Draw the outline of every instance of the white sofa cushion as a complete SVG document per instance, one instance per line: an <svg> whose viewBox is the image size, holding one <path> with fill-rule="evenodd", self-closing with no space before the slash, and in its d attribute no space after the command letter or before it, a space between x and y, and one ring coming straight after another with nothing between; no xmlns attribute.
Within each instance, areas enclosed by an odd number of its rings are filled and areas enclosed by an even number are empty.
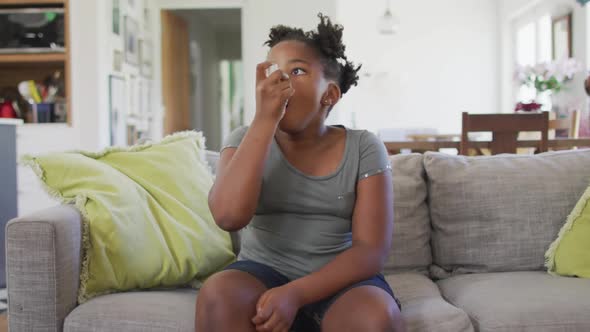
<svg viewBox="0 0 590 332"><path fill-rule="evenodd" d="M390 157L393 175L394 201L394 227L392 243L392 247L384 268L384 273L415 272L428 274L428 267L432 261L430 241L431 228L428 207L426 202L427 196L427 189L423 164L423 156L419 154L409 154L407 155L397 155Z"/></svg>
<svg viewBox="0 0 590 332"><path fill-rule="evenodd" d="M194 332L195 307L197 295L197 291L190 289L179 289L167 291L149 291L118 293L96 297L75 308L65 319L64 331L69 332L105 331L150 332L179 331Z"/></svg>
<svg viewBox="0 0 590 332"><path fill-rule="evenodd" d="M519 331L526 332L590 331L590 280L552 276L542 271L533 272L512 272L460 275L439 281L438 284L445 299L454 305L464 310L469 316L476 331L487 332Z"/></svg>
<svg viewBox="0 0 590 332"><path fill-rule="evenodd" d="M402 307L402 317L404 318L408 332L429 332L433 331L442 332L469 332L474 330L468 316L464 311L450 304L443 299L439 290L435 283L423 275L412 273L388 275L384 276L392 288L396 296L401 303Z"/></svg>
<svg viewBox="0 0 590 332"><path fill-rule="evenodd" d="M460 273L544 270L544 254L550 244L556 237L566 218L590 182L590 150L573 150L531 155L500 155L485 157L467 157L428 152L424 158L425 169L428 176L430 213L432 222L433 278L443 278Z"/></svg>

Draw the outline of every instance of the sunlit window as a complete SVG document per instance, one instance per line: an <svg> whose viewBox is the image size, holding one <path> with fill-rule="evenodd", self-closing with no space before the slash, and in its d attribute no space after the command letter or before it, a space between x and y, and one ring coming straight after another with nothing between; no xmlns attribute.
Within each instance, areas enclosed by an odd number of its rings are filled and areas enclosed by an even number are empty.
<svg viewBox="0 0 590 332"><path fill-rule="evenodd" d="M544 15L538 19L520 26L516 31L516 60L518 65L525 66L533 66L540 63L552 61L552 49L551 42L552 38L551 31L551 19L550 15ZM534 87L522 86L518 88L517 96L517 100L526 102L534 99L536 94Z"/></svg>

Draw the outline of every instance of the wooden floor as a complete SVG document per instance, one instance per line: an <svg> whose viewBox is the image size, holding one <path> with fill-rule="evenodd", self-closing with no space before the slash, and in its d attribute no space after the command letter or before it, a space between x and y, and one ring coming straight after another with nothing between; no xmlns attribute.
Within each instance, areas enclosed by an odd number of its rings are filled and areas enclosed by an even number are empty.
<svg viewBox="0 0 590 332"><path fill-rule="evenodd" d="M5 313L1 314L0 315L0 332L7 332L8 330L7 321L7 317Z"/></svg>

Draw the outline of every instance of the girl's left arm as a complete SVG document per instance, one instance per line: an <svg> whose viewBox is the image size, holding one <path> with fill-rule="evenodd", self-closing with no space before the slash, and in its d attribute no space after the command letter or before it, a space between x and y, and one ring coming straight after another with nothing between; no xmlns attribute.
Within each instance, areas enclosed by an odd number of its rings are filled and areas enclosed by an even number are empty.
<svg viewBox="0 0 590 332"><path fill-rule="evenodd" d="M327 297L348 286L358 282L372 277L381 271L386 260L390 249L393 229L393 189L391 172L384 172L358 181L357 186L357 196L352 219L352 246L318 271L290 283L286 286L295 288L301 297L301 305L312 303Z"/></svg>

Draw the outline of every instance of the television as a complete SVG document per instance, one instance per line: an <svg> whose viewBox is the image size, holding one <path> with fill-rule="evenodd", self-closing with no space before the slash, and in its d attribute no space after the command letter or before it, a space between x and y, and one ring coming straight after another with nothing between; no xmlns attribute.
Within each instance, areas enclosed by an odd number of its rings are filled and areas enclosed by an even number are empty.
<svg viewBox="0 0 590 332"><path fill-rule="evenodd" d="M64 8L54 7L0 7L0 53L29 53L52 52L65 52L65 29Z"/></svg>

